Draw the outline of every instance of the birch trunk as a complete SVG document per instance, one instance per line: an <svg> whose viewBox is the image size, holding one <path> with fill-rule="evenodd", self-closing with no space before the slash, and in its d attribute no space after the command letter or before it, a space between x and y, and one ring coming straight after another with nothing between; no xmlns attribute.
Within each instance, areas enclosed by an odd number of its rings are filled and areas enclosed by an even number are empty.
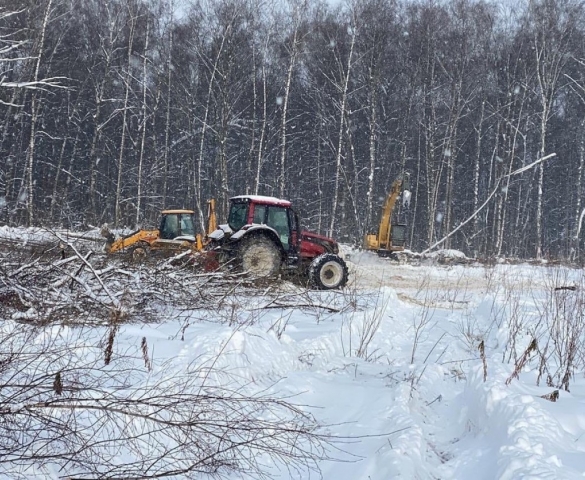
<svg viewBox="0 0 585 480"><path fill-rule="evenodd" d="M297 55L297 47L298 24L296 24L293 36L289 65L287 71L287 75L285 87L285 91L283 101L283 108L281 124L280 168L278 180L278 193L280 197L284 197L286 180L286 156L287 124L288 105L293 73Z"/></svg>
<svg viewBox="0 0 585 480"><path fill-rule="evenodd" d="M576 201L574 223L574 231L572 236L573 240L573 247L571 250L571 254L570 259L573 260L578 259L580 255L580 246L579 233L580 219L582 207L582 202L581 198L582 190L582 183L585 160L585 119L582 119L580 126L580 130L581 136L579 144L579 162L577 172L576 187Z"/></svg>
<svg viewBox="0 0 585 480"><path fill-rule="evenodd" d="M342 95L341 100L339 125L338 134L338 143L336 151L336 158L335 162L336 168L334 182L334 190L332 207L331 212L331 221L329 226L328 235L331 237L334 231L336 215L339 201L339 189L342 164L343 131L344 127L346 112L347 101L349 81L352 67L352 60L356 37L355 28L352 32L350 50L348 56L347 67L343 81Z"/></svg>
<svg viewBox="0 0 585 480"><path fill-rule="evenodd" d="M37 91L33 91L31 98L31 120L30 135L27 156L27 209L28 225L33 226L35 218L34 211L34 185L35 153L36 131L40 105ZM37 82L39 79L40 66L43 58L45 37L51 11L52 4L52 0L48 0L43 20L34 74L33 82Z"/></svg>
<svg viewBox="0 0 585 480"><path fill-rule="evenodd" d="M65 185L64 186L62 196L63 199L68 199L73 176L73 169L75 161L77 157L78 147L79 143L79 139L81 132L78 128L73 144L71 154L69 157L69 160L67 170L65 171L66 175ZM63 205L62 203L60 215L63 216Z"/></svg>
<svg viewBox="0 0 585 480"><path fill-rule="evenodd" d="M142 205L143 185L142 181L145 145L146 141L147 117L147 56L149 40L149 30L150 24L148 21L147 24L143 60L143 68L142 111L141 140L139 156L137 185L136 216L135 221L136 225L140 225Z"/></svg>
<svg viewBox="0 0 585 480"><path fill-rule="evenodd" d="M57 166L53 183L53 187L50 206L49 217L50 221L54 221L54 210L57 203L58 188L60 179L60 175L62 170L64 157L68 140L67 133L62 141L61 145L59 158ZM62 202L66 201L66 197L61 196L60 200Z"/></svg>
<svg viewBox="0 0 585 480"><path fill-rule="evenodd" d="M9 134L11 122L14 114L13 109L15 108L17 96L19 95L19 89L14 89L11 97L10 104L7 108L0 143L0 151L6 159L5 164L6 165L5 170L4 183L0 185L0 218L4 217L4 221L8 224L10 220L9 207L9 202L12 196L13 190L14 171L13 170L14 166L12 161L10 152L11 148L9 146L5 152L4 147ZM2 198L4 199L3 204L2 203Z"/></svg>
<svg viewBox="0 0 585 480"><path fill-rule="evenodd" d="M173 29L170 27L169 40L169 53L167 63L167 82L166 103L165 126L164 152L163 155L163 174L162 197L162 205L164 209L167 205L168 183L170 148L171 117L170 113L171 109L172 62L173 42Z"/></svg>
<svg viewBox="0 0 585 480"><path fill-rule="evenodd" d="M253 193L257 195L259 193L259 189L262 165L263 163L263 157L264 143L267 125L267 88L266 69L264 64L262 70L263 92L263 104L262 125L260 133L260 137L258 143L258 150L256 170Z"/></svg>
<svg viewBox="0 0 585 480"><path fill-rule="evenodd" d="M498 258L502 253L504 236L507 218L508 197L509 193L511 178L512 177L508 176L503 189L503 195L501 199L501 205L499 213L499 228L496 243L496 247L495 251ZM524 104L525 93L524 93L518 114L518 124L516 125L511 124L509 125L513 132L513 133L507 137L510 138L508 150L510 156L508 164L508 174L512 171L517 148L518 136L520 135L520 131L519 127L521 122Z"/></svg>
<svg viewBox="0 0 585 480"><path fill-rule="evenodd" d="M102 127L110 120L100 123L102 110L105 100L105 90L110 70L112 59L112 50L114 42L114 35L113 20L108 17L108 22L110 26L109 31L108 43L107 47L102 47L105 57L103 76L99 84L96 88L95 96L96 108L93 116L95 125L93 133L89 155L90 171L90 176L89 195L92 214L97 221L98 213L98 187L97 183L98 169L100 160L97 154L98 145L101 140Z"/></svg>
<svg viewBox="0 0 585 480"><path fill-rule="evenodd" d="M482 101L479 123L477 130L476 154L475 158L474 167L473 198L473 211L477 210L479 203L479 185L481 165L481 160L482 150L481 152L483 134L482 133L485 108L485 101ZM473 220L473 235L474 255L476 258L479 254L479 243L478 239L479 231L479 216L475 216Z"/></svg>
<svg viewBox="0 0 585 480"><path fill-rule="evenodd" d="M131 22L129 35L128 46L127 71L125 77L125 94L123 108L122 128L118 160L118 171L115 198L115 210L114 214L115 220L115 225L119 226L121 219L122 184L122 180L124 167L124 154L127 129L128 108L130 91L131 75L131 61L134 38L136 19L135 17L131 15L130 22Z"/></svg>
<svg viewBox="0 0 585 480"><path fill-rule="evenodd" d="M377 89L377 82L374 84L374 76L372 72L372 68L370 65L370 76L369 74L371 89L369 96L369 120L368 124L369 128L369 165L368 186L366 196L367 205L366 208L366 224L369 225L373 224L373 204L374 182L377 153L377 135L378 123L377 114L378 116L377 107L378 96Z"/></svg>
<svg viewBox="0 0 585 480"><path fill-rule="evenodd" d="M199 153L197 159L197 165L195 166L194 191L195 201L201 229L200 231L205 231L205 218L203 210L201 193L202 177L202 171L206 130L207 130L209 114L216 75L218 74L218 66L228 33L231 26L229 24L223 33L219 50L214 60L208 88L201 130L201 135L199 147Z"/></svg>

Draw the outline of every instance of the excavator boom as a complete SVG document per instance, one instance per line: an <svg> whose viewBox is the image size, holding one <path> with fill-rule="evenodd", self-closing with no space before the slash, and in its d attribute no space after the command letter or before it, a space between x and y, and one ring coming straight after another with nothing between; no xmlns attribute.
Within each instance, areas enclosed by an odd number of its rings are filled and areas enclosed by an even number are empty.
<svg viewBox="0 0 585 480"><path fill-rule="evenodd" d="M402 192L410 189L409 175L405 174L404 178L399 178L394 181L383 206L377 233L366 233L364 240L364 249L377 252L380 256L392 255L393 252L404 250L404 244L406 229L405 224L392 223L392 218L398 198Z"/></svg>

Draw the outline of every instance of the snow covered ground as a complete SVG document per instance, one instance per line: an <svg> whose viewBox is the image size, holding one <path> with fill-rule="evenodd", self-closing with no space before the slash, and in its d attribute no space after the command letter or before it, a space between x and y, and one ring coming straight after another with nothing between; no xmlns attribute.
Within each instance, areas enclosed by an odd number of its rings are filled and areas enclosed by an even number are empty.
<svg viewBox="0 0 585 480"><path fill-rule="evenodd" d="M322 477L331 480L381 479L451 479L582 478L585 474L585 385L582 369L577 367L568 392L561 390L556 403L540 397L555 391L542 380L537 387L537 355L523 367L519 378L505 384L514 369L514 356L521 357L529 343L537 323L547 294L553 286L581 284L581 272L547 267L501 265L487 268L480 266L454 266L450 267L399 265L366 253L349 257L353 280L345 293L311 293L313 300L338 312L325 309L305 313L302 308L258 310L263 300L254 298L238 312L245 326L232 326L210 314L208 318L190 323L180 341L177 334L186 320L172 320L155 325L124 327L122 334L129 345L146 335L158 361L170 359L180 365L197 357L219 355L218 365L237 373L243 382L289 397L315 415L339 441L339 450L330 454L341 461L323 461L320 465ZM510 338L510 317L515 317L520 329L515 339ZM478 346L484 340L487 371L486 381ZM272 471L276 478L291 478L289 472Z"/></svg>
<svg viewBox="0 0 585 480"><path fill-rule="evenodd" d="M160 305L160 322L122 324L116 337L115 352L126 352L146 338L155 375L158 369L179 372L196 362L213 361L215 368L231 372L250 393L261 392L285 398L313 415L333 440L328 459L319 463L320 472L295 472L269 462L266 472L278 479L323 478L327 480L452 479L584 478L585 474L585 390L583 341L585 332L584 278L581 270L546 265L474 264L439 265L431 261L403 265L367 253L348 252L351 280L344 292L307 292L291 284L272 285L286 295L288 306L276 308L260 289L238 300L227 316L225 309L203 311L174 310L171 305ZM107 327L95 327L95 337L106 336ZM558 390L556 403L546 398ZM568 381L568 391L558 386Z"/></svg>

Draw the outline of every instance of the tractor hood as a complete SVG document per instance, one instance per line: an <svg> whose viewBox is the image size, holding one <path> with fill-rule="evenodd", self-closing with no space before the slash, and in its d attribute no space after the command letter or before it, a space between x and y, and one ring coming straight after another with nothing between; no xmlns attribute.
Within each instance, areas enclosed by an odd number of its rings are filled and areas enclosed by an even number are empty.
<svg viewBox="0 0 585 480"><path fill-rule="evenodd" d="M339 251L339 247L336 241L328 237L312 232L305 230L301 232L301 257L313 258L323 253L333 253L337 254Z"/></svg>

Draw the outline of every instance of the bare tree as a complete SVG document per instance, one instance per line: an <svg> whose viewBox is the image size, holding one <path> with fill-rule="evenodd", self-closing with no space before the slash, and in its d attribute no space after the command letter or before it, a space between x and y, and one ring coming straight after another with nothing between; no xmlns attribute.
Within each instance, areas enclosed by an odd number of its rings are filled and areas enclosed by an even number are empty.
<svg viewBox="0 0 585 480"><path fill-rule="evenodd" d="M340 94L338 118L337 146L335 150L335 163L334 184L332 200L331 215L328 231L329 236L333 236L339 201L339 189L341 181L344 138L344 127L347 121L346 117L347 113L347 109L350 77L352 74L354 48L356 41L356 25L355 18L352 18L348 24L350 39L349 50L347 54L347 60L337 57L339 70L342 76L336 86Z"/></svg>
<svg viewBox="0 0 585 480"><path fill-rule="evenodd" d="M302 38L301 26L305 22L308 7L306 0L295 0L290 3L292 23L290 37L285 46L288 57L288 64L284 88L284 93L280 102L282 106L281 128L280 135L279 172L278 179L278 193L280 197L284 197L286 182L287 184L286 169L287 143L287 122L288 110L293 74L295 68L301 51L301 42Z"/></svg>
<svg viewBox="0 0 585 480"><path fill-rule="evenodd" d="M133 12L128 4L128 26L129 28L127 50L127 60L126 71L123 78L124 86L124 98L122 108L122 121L120 142L118 154L117 171L117 177L115 195L115 212L114 210L115 225L119 225L121 220L122 182L126 153L125 148L126 139L129 132L128 120L130 107L129 103L132 80L132 63L134 42L137 20L137 12Z"/></svg>
<svg viewBox="0 0 585 480"><path fill-rule="evenodd" d="M203 169L205 162L205 148L206 134L209 127L209 123L216 80L218 76L222 75L219 69L221 58L232 27L232 23L228 21L225 25L219 25L220 31L215 33L219 36L219 44L216 49L214 57L209 59L204 57L204 65L208 73L207 87L207 93L204 102L203 116L201 121L199 146L194 168L194 181L195 201L201 227L201 231L205 231L205 219L203 205L202 191ZM203 46L201 46L201 50L200 55L204 55ZM224 202L227 192L223 193Z"/></svg>
<svg viewBox="0 0 585 480"><path fill-rule="evenodd" d="M582 10L582 6L569 0L536 0L530 2L528 25L532 39L532 46L536 83L535 93L540 103L539 157L544 157L546 153L549 121L554 112L553 108L563 71L568 60L569 46ZM540 259L543 254L542 248L543 234L543 204L545 184L544 177L544 165L540 165L538 172L536 216L536 258Z"/></svg>
<svg viewBox="0 0 585 480"><path fill-rule="evenodd" d="M141 134L140 147L138 163L137 184L136 213L136 226L140 223L142 212L143 180L143 175L147 126L148 118L147 102L148 82L147 76L149 39L150 35L150 21L147 20L146 25L145 40L143 57L142 96L142 105L141 126L140 124Z"/></svg>
<svg viewBox="0 0 585 480"><path fill-rule="evenodd" d="M27 155L27 206L28 224L33 226L35 209L34 200L34 185L35 177L34 173L35 159L36 129L39 115L40 101L38 97L38 91L33 91L31 99L31 110L30 133ZM36 59L32 81L33 85L38 83L40 78L40 69L43 58L45 38L51 14L52 0L48 0L46 5L44 14L41 25L40 37L38 44L36 55Z"/></svg>

